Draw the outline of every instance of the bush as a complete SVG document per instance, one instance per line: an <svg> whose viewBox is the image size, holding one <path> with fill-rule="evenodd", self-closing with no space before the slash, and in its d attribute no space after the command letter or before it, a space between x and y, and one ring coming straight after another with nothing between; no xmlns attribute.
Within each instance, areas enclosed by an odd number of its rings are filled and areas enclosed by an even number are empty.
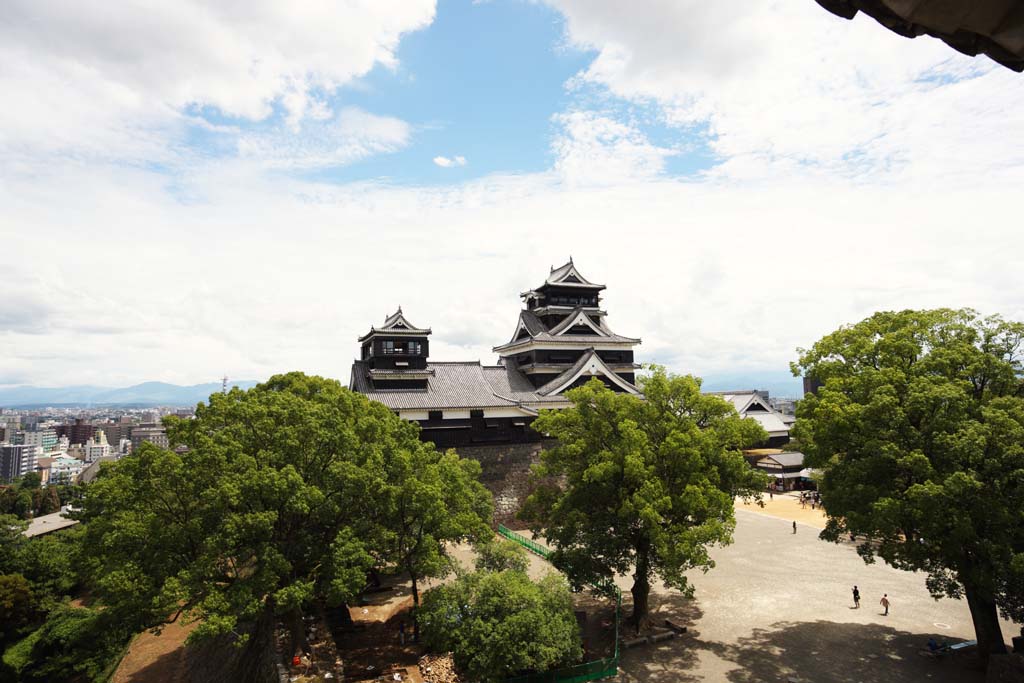
<svg viewBox="0 0 1024 683"><path fill-rule="evenodd" d="M426 646L437 652L452 652L457 667L472 680L499 681L520 671L543 671L577 662L582 655L581 641L573 610L572 598L566 581L558 575L549 575L536 584L524 572L508 570L499 572L485 571L462 575L453 583L430 590L425 597L420 618Z"/></svg>
<svg viewBox="0 0 1024 683"><path fill-rule="evenodd" d="M498 572L506 570L511 570L525 572L530 564L525 550L517 543L507 540L502 541L492 540L491 542L477 546L478 555L475 566L478 571L487 571Z"/></svg>
<svg viewBox="0 0 1024 683"><path fill-rule="evenodd" d="M118 656L130 636L100 610L64 607L52 612L43 626L7 650L4 656L4 663L16 672L23 683L59 683L85 681L102 682L110 661Z"/></svg>

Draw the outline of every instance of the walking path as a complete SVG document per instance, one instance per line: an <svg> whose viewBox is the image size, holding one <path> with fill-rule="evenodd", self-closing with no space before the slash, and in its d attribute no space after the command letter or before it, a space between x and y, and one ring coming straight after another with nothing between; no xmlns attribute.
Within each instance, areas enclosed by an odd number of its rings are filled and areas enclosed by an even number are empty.
<svg viewBox="0 0 1024 683"><path fill-rule="evenodd" d="M798 494L775 494L771 497L766 493L761 505L751 502L736 501L736 508L772 517L796 522L820 529L825 527L825 514L820 508L812 509L809 503L802 507L799 501Z"/></svg>

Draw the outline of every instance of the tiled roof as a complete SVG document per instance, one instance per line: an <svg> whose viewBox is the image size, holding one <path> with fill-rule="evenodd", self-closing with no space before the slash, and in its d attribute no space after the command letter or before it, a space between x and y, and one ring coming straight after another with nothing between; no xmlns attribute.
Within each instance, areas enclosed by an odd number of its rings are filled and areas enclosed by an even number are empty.
<svg viewBox="0 0 1024 683"><path fill-rule="evenodd" d="M400 368L382 368L380 369L370 369L366 370L372 375L387 375L404 376L413 375L420 376L434 373L431 368L420 369Z"/></svg>
<svg viewBox="0 0 1024 683"><path fill-rule="evenodd" d="M520 317L528 332L532 335L542 334L547 329L541 319L531 311L522 309Z"/></svg>
<svg viewBox="0 0 1024 683"><path fill-rule="evenodd" d="M786 423L783 415L774 410L754 390L744 390L742 391L718 392L707 392L707 393L719 396L732 404L742 417L748 417L757 420L770 435L776 435L789 432L790 425ZM755 401L766 407L766 411L756 410L746 410Z"/></svg>
<svg viewBox="0 0 1024 683"><path fill-rule="evenodd" d="M579 285L604 288L604 285L600 285L586 280L576 268L571 258L570 261L558 268L552 269L545 281L545 285ZM580 282L563 282L568 277L574 277Z"/></svg>
<svg viewBox="0 0 1024 683"><path fill-rule="evenodd" d="M549 330L550 334L554 336L558 336L563 331L571 326L576 320L578 315L583 312L583 307L576 307L559 323ZM589 322L606 334L612 334L603 324L603 321L596 323L588 317Z"/></svg>
<svg viewBox="0 0 1024 683"><path fill-rule="evenodd" d="M428 362L428 371L432 373L427 382L427 389L379 389L374 387L368 376L369 369L364 361L356 361L353 365L350 385L352 389L395 410L468 409L476 408L517 407L530 412L548 405L557 407L568 403L563 395L541 395L521 371L509 365L484 366L477 362Z"/></svg>
<svg viewBox="0 0 1024 683"><path fill-rule="evenodd" d="M567 400L561 396L541 396L523 373L516 369L508 366L483 366L484 376L496 394L525 404L548 403L563 403Z"/></svg>
<svg viewBox="0 0 1024 683"><path fill-rule="evenodd" d="M370 332L359 337L360 342L364 341L375 334L425 335L431 334L430 328L419 328L409 322L404 316L400 306L396 312L387 317L383 325L379 328L371 326Z"/></svg>
<svg viewBox="0 0 1024 683"><path fill-rule="evenodd" d="M522 292L519 296L537 295L541 290L552 286L578 288L592 290L604 290L606 285L593 283L582 276L571 260L558 268L552 268L544 283L538 288Z"/></svg>
<svg viewBox="0 0 1024 683"><path fill-rule="evenodd" d="M789 426L784 423L778 414L769 412L764 412L756 411L743 414L743 417L752 418L759 422L764 429L771 435L776 435L781 432L785 433L789 433Z"/></svg>
<svg viewBox="0 0 1024 683"><path fill-rule="evenodd" d="M586 352L570 367L536 390L539 395L546 396L558 391L568 381L579 373L584 368L594 360L598 365L615 376L612 381L616 379L629 389L639 393L639 389L634 385L612 371L604 363L592 347Z"/></svg>
<svg viewBox="0 0 1024 683"><path fill-rule="evenodd" d="M804 460L804 454L799 452L781 452L783 453L774 454L766 456L766 459L769 458L783 467L802 467Z"/></svg>
<svg viewBox="0 0 1024 683"><path fill-rule="evenodd" d="M530 335L529 339L513 340L505 344L492 348L496 352L533 341L558 344L572 344L602 342L610 342L638 344L642 341L638 338L631 338L612 332L602 320L599 327L606 332L607 336L583 334L566 334L556 335L551 333L539 317L529 310L520 310L520 320ZM579 308L554 328L559 329L566 324L580 310ZM517 324L517 333L519 328Z"/></svg>
<svg viewBox="0 0 1024 683"><path fill-rule="evenodd" d="M362 360L353 363L351 385L354 390L393 409L421 409L506 407L518 405L516 401L498 396L485 378L479 362L428 362L428 370L433 373L427 380L427 389L391 389L381 390L374 387L368 376L368 369Z"/></svg>

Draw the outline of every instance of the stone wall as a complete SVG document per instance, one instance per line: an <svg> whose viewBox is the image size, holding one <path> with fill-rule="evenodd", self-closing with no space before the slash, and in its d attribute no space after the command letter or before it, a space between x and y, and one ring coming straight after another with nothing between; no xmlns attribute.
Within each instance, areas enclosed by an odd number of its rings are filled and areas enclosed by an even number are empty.
<svg viewBox="0 0 1024 683"><path fill-rule="evenodd" d="M555 440L546 440L541 442L514 444L479 446L463 446L455 449L461 457L477 460L482 466L481 482L491 491L494 499L494 524L502 524L512 529L523 528L524 524L514 517L535 486L530 470L531 466L539 462L541 451L554 445Z"/></svg>

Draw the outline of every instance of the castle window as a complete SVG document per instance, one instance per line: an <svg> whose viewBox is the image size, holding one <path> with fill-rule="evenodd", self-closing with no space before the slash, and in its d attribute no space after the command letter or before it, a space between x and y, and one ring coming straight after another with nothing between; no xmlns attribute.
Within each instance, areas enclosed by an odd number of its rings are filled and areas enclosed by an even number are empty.
<svg viewBox="0 0 1024 683"><path fill-rule="evenodd" d="M439 421L443 419L443 411L439 410L429 410L428 413L428 420L433 421Z"/></svg>

